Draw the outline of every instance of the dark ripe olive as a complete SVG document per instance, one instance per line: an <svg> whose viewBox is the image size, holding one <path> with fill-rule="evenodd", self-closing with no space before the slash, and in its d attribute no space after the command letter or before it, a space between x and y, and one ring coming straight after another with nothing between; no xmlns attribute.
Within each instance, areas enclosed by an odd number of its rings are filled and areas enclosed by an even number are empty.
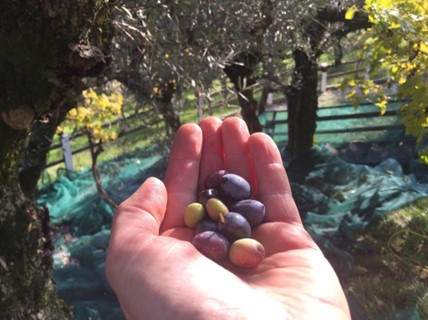
<svg viewBox="0 0 428 320"><path fill-rule="evenodd" d="M237 201L249 198L251 194L251 187L249 183L245 179L238 175L229 173L222 176L219 188L219 190L223 196L230 200Z"/></svg>
<svg viewBox="0 0 428 320"><path fill-rule="evenodd" d="M215 261L221 260L227 256L228 251L230 244L229 240L221 234L214 231L204 231L204 232L196 234L192 240L192 244L203 254L209 258Z"/></svg>
<svg viewBox="0 0 428 320"><path fill-rule="evenodd" d="M196 234L205 231L218 231L218 223L210 219L204 219L197 224L195 230Z"/></svg>
<svg viewBox="0 0 428 320"><path fill-rule="evenodd" d="M211 198L217 198L218 196L218 191L215 189L204 189L199 193L198 202L205 206L207 201Z"/></svg>
<svg viewBox="0 0 428 320"><path fill-rule="evenodd" d="M245 268L253 268L260 264L265 256L265 250L262 244L255 240L250 238L252 232L251 228L259 225L265 219L265 205L259 201L250 198L251 194L251 186L249 182L239 175L230 173L225 170L218 170L206 178L204 182L204 189L198 195L198 203L193 203L189 205L184 213L184 223L189 227L195 229L195 235L192 240L193 246L208 258L217 261L227 258L234 265Z"/></svg>
<svg viewBox="0 0 428 320"><path fill-rule="evenodd" d="M204 182L204 187L207 189L218 189L221 181L222 176L228 173L226 170L218 170L207 177Z"/></svg>
<svg viewBox="0 0 428 320"><path fill-rule="evenodd" d="M250 237L251 233L251 227L247 220L243 216L238 213L234 212L229 212L220 219L218 223L218 228L221 233L225 234L228 238L233 239L245 238Z"/></svg>
<svg viewBox="0 0 428 320"><path fill-rule="evenodd" d="M252 199L245 199L240 201L236 202L230 207L230 211L233 211L238 213L245 217L252 227L256 226L261 223L265 216L265 208L264 204L259 201Z"/></svg>

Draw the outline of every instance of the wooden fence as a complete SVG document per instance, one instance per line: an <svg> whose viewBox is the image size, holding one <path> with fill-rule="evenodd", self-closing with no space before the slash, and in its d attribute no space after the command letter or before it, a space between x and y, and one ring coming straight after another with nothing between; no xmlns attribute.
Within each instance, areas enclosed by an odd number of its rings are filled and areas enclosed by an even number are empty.
<svg viewBox="0 0 428 320"><path fill-rule="evenodd" d="M315 143L324 145L328 144L337 150L347 162L370 165L376 165L388 158L393 158L402 164L405 171L411 161L417 158L416 138L406 135L404 126L401 121L398 111L404 101L389 101L387 111L381 116L379 107L373 104L363 104L356 108L351 105L324 107L319 108L317 112L317 126L315 134ZM288 110L268 110L260 117L266 132L271 136L284 152L288 142Z"/></svg>
<svg viewBox="0 0 428 320"><path fill-rule="evenodd" d="M389 102L387 110L382 116L379 107L371 103L361 104L357 109L350 105L344 105L319 108L317 112L317 121L316 138L318 143L334 143L339 144L344 143L370 141L373 142L391 142L404 137L404 127L397 112L402 102ZM275 140L281 144L286 143L288 138L288 114L287 110L267 110L264 114L262 119L265 130Z"/></svg>
<svg viewBox="0 0 428 320"><path fill-rule="evenodd" d="M73 149L72 146L72 140L83 136L85 134L81 132L71 135L65 134L61 135L60 142L52 145L49 150L50 151L61 149L63 155L62 159L55 160L46 164L45 169L59 164L64 162L67 169L70 170L74 170L73 159L73 155L83 152L90 149L89 143L81 147ZM103 124L102 127L105 128L109 126L116 125L122 121L126 122L137 118L143 115L145 112L137 112L125 118L119 118L115 120L108 123ZM137 131L142 130L147 128L147 125L140 125L133 128L120 130L118 134L117 139L125 137ZM162 120L157 120L150 123L150 125L156 125Z"/></svg>
<svg viewBox="0 0 428 320"><path fill-rule="evenodd" d="M202 95L197 98L197 115L199 120L203 118L205 114L212 114L214 110L229 104L237 104L236 94L233 94L233 89L229 88L225 88L212 93L208 97ZM78 148L72 148L72 141L84 134L82 133L71 135L62 135L60 142L55 144L50 147L49 152L58 149L62 149L63 158L48 163L45 168L48 168L64 162L67 169L73 170L73 155L89 150L89 144ZM325 67L320 70L319 83L319 92L324 92L328 90L337 89L337 85L329 84L330 80L348 75L366 72L366 68L357 68L346 71L331 73L328 72L329 68ZM124 119L120 118L112 122L104 124L103 127L115 125L121 121L127 121L141 116L143 112L138 112ZM148 127L144 125L130 129L121 131L118 135L118 139ZM268 95L268 104L274 104L284 100L284 98L273 99L271 94ZM341 66L352 65L358 65L362 60L352 60L354 61L344 62ZM263 89L262 85L256 84L254 87L254 94L260 94ZM240 110L233 110L222 117L229 117L237 114ZM266 129L267 131L272 130L272 122L268 122ZM157 120L153 125L157 124L162 120ZM223 96L223 99L218 99L219 96ZM324 121L321 117L318 121Z"/></svg>

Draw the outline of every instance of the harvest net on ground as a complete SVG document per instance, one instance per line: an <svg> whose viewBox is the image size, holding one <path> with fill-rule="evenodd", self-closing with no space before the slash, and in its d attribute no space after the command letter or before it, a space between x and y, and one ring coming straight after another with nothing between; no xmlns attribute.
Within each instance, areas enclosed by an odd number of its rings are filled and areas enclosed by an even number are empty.
<svg viewBox="0 0 428 320"><path fill-rule="evenodd" d="M327 256L338 273L346 273L352 271L353 259L348 250L356 243L352 232L363 230L378 219L395 209L421 198L428 196L428 169L414 159L409 161L404 174L401 163L391 157L374 166L348 163L330 148L319 144L295 162L286 163L294 197L299 208L306 227ZM75 319L98 319L107 320L124 319L117 300L106 280L104 266L112 219L114 210L99 196L90 170L79 173L62 172L56 182L42 187L38 195L37 203L49 207L53 229L54 253L54 276L60 296L74 308ZM100 165L103 185L107 192L118 203L130 196L148 176L162 177L166 169L167 158L150 150L138 150L132 153L106 162ZM417 311L413 308L396 312L393 319L419 319ZM352 309L355 302L351 296L349 301ZM390 315L385 315L381 320L390 319ZM360 319L355 314L354 319Z"/></svg>

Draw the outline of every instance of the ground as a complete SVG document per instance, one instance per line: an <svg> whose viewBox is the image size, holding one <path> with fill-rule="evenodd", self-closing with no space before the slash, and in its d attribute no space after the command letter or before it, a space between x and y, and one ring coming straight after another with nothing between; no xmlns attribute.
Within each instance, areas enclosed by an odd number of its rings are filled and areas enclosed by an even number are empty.
<svg viewBox="0 0 428 320"><path fill-rule="evenodd" d="M416 307L420 319L428 319L428 213L426 209L428 205L428 198L424 198L390 214L360 234L358 239L366 249L353 252L353 256L355 260L355 266L352 274L343 281L344 287L347 293L352 293L366 311L369 318L395 312L402 309Z"/></svg>

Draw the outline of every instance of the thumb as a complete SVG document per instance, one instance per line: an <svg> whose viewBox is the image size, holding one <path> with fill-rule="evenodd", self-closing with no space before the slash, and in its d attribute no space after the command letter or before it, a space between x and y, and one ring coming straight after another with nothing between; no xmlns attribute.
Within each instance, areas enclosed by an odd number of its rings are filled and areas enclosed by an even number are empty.
<svg viewBox="0 0 428 320"><path fill-rule="evenodd" d="M123 261L130 261L130 257L135 257L135 252L139 252L138 248L145 242L158 235L160 225L163 221L166 208L167 198L167 193L163 182L155 178L148 178L140 187L137 191L121 204L116 210L111 231L107 253L105 270L107 278L112 288L116 287L120 288L120 280L123 281Z"/></svg>
<svg viewBox="0 0 428 320"><path fill-rule="evenodd" d="M134 229L140 233L145 231L152 235L159 235L159 228L164 218L166 209L167 199L167 194L165 186L162 181L154 177L150 177L141 185L139 189L119 206L116 211L112 228L112 233L119 233L123 232L130 233Z"/></svg>

